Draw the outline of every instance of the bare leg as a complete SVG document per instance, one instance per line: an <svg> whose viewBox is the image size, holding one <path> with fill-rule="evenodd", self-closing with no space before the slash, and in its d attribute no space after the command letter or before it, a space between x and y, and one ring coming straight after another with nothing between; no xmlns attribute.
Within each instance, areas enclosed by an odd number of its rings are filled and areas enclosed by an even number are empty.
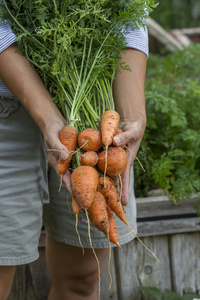
<svg viewBox="0 0 200 300"><path fill-rule="evenodd" d="M49 296L48 300L87 300L97 300L97 292L99 280L97 262L92 249L85 249L85 254L83 255L81 248L72 246L56 241L48 236L47 237L47 248L46 246L47 263L52 283L52 285ZM94 249L98 257L101 269L102 269L103 262L108 253L109 249Z"/></svg>
<svg viewBox="0 0 200 300"><path fill-rule="evenodd" d="M2 300L6 300L8 297L11 289L14 276L16 268L16 266L0 266L0 299Z"/></svg>

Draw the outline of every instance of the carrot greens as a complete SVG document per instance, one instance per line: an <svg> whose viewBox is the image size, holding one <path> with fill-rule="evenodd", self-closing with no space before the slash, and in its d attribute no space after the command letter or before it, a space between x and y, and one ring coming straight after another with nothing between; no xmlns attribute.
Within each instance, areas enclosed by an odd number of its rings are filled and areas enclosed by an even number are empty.
<svg viewBox="0 0 200 300"><path fill-rule="evenodd" d="M134 1L116 0L112 1L108 0L90 0L86 1L80 0L76 1L72 0L67 1L59 0L47 1L49 0L13 0L7 1L3 0L5 8L2 12L4 19L8 19L11 26L17 37L21 51L26 54L32 64L38 71L45 85L50 92L56 104L70 124L74 125L80 130L89 127L96 128L99 118L106 109L114 109L114 102L112 94L112 85L120 56L120 52L126 47L126 43L125 34L129 32L130 28L136 28L144 25L145 19L154 6L154 1L150 0ZM122 63L120 68L130 71L126 64Z"/></svg>

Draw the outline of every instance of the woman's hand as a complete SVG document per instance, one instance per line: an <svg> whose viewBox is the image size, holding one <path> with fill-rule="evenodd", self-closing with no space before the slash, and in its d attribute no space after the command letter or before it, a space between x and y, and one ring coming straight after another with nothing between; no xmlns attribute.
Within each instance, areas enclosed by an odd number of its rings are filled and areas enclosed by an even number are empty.
<svg viewBox="0 0 200 300"><path fill-rule="evenodd" d="M131 168L132 166L138 151L145 129L146 123L146 119L144 116L143 120L139 119L131 122L129 121L128 120L123 128L123 133L119 134L114 138L116 145L121 146L125 145L126 146L127 154L127 166L125 171L123 172L122 177L122 191L121 198L122 204L126 206L128 204L129 190L130 174Z"/></svg>
<svg viewBox="0 0 200 300"><path fill-rule="evenodd" d="M66 121L64 119L60 118L59 118L52 119L46 125L43 132L45 146L47 151L48 159L49 164L55 169L58 174L57 167L58 163L58 159L60 159L64 160L68 158L69 154L68 150L60 141L59 137L59 133L64 126L66 125ZM66 170L68 171L63 175L62 180L68 189L71 194L70 170Z"/></svg>

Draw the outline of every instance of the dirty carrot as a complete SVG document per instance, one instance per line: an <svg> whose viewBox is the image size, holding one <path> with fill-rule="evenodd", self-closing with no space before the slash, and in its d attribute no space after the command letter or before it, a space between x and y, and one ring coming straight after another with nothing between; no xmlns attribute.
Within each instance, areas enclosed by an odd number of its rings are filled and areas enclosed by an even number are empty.
<svg viewBox="0 0 200 300"><path fill-rule="evenodd" d="M107 151L105 150L101 151L99 154L99 160L97 166L100 171L107 174L111 176L118 176L123 173L126 168L127 164L127 155L126 151L122 148L120 147L110 146Z"/></svg>
<svg viewBox="0 0 200 300"><path fill-rule="evenodd" d="M133 234L142 245L159 261L155 254L147 247L137 235L131 227L126 217L124 209L120 199L119 192L118 194L117 189L113 182L113 180L107 176L101 176L99 179L99 190L104 196L106 200L106 201L115 214L124 222Z"/></svg>
<svg viewBox="0 0 200 300"><path fill-rule="evenodd" d="M79 161L81 165L95 166L98 162L98 154L94 151L88 151L86 152L80 155L82 156L79 157Z"/></svg>
<svg viewBox="0 0 200 300"><path fill-rule="evenodd" d="M60 174L61 180L61 184L62 182L62 178L63 174L67 171L68 168L77 144L78 132L76 128L72 126L66 126L62 128L59 135L59 138L62 144L66 146L69 152L69 156L66 160L58 159L57 169L59 174Z"/></svg>
<svg viewBox="0 0 200 300"><path fill-rule="evenodd" d="M72 209L76 217L76 221L75 228L78 236L79 242L82 248L83 254L84 256L84 248L81 241L80 235L78 231L78 217L80 210L78 203L75 198L75 197L72 196Z"/></svg>
<svg viewBox="0 0 200 300"><path fill-rule="evenodd" d="M102 142L106 149L112 144L113 138L118 127L119 122L120 118L119 114L116 111L112 110L108 110L104 112L101 119L101 130Z"/></svg>
<svg viewBox="0 0 200 300"><path fill-rule="evenodd" d="M109 226L109 238L111 242L116 244L120 249L121 247L118 241L118 232L117 227L113 214L113 212L109 206L107 206L107 210Z"/></svg>
<svg viewBox="0 0 200 300"><path fill-rule="evenodd" d="M94 128L87 128L80 132L80 133L78 137L78 144L81 149L85 151L98 151L101 147L102 146L101 137L100 131Z"/></svg>
<svg viewBox="0 0 200 300"><path fill-rule="evenodd" d="M124 210L122 204L120 200L120 196L115 185L114 185L113 181L110 177L106 176L105 177L101 176L99 179L99 184L98 188L99 190L103 195L107 203L110 207L115 213L126 225L128 224L126 218Z"/></svg>
<svg viewBox="0 0 200 300"><path fill-rule="evenodd" d="M108 237L109 235L109 226L108 222L107 205L104 197L101 193L97 191L95 194L91 207L88 210L89 216L94 226L98 228L101 231Z"/></svg>
<svg viewBox="0 0 200 300"><path fill-rule="evenodd" d="M97 192L98 182L98 174L96 170L92 167L90 166L80 166L73 170L73 171L71 175L71 179L72 193L79 205L80 209L86 210L91 206L96 190Z"/></svg>

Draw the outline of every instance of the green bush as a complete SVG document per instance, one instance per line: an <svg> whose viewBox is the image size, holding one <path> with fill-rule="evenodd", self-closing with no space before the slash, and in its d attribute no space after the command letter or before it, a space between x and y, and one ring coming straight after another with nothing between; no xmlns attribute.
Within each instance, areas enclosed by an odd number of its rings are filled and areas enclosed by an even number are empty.
<svg viewBox="0 0 200 300"><path fill-rule="evenodd" d="M190 196L200 191L200 71L200 44L191 44L190 47L182 51L178 51L165 57L150 54L148 61L146 83L147 128L139 151L138 156L146 172L143 171L139 164L135 161L135 184L136 196L146 196L149 190L157 188L163 188L174 201L176 203L182 198Z"/></svg>
<svg viewBox="0 0 200 300"><path fill-rule="evenodd" d="M186 294L183 296L178 295L178 294L166 289L163 294L158 288L154 287L141 287L140 289L144 292L151 296L156 300L194 300L195 298L200 299L200 295L192 294Z"/></svg>
<svg viewBox="0 0 200 300"><path fill-rule="evenodd" d="M175 0L177 1L171 0L156 0L158 1L154 1L159 4L158 5L156 9L151 13L151 17L167 30L169 30L175 28L184 28L199 27L200 21L200 2L196 0Z"/></svg>

